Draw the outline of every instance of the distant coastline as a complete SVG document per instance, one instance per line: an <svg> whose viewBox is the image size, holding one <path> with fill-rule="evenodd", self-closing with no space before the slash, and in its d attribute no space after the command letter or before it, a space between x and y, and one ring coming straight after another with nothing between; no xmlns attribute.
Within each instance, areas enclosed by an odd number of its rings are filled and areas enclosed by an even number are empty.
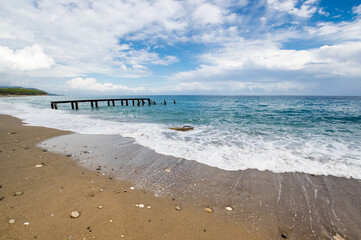
<svg viewBox="0 0 361 240"><path fill-rule="evenodd" d="M56 94L53 94L45 92L45 91L34 88L25 88L18 86L5 86L7 87L1 86L0 89L0 97L16 97L35 96L56 96Z"/></svg>

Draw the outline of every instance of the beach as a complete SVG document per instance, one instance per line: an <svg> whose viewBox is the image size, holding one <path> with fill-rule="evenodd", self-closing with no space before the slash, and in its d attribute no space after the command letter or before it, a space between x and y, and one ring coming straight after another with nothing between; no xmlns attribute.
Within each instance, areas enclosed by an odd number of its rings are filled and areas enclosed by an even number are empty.
<svg viewBox="0 0 361 240"><path fill-rule="evenodd" d="M140 189L130 189L133 185L128 182L114 180L95 171L90 171L77 165L75 161L64 155L46 152L34 145L44 140L52 137L70 133L48 128L23 126L21 120L1 114L0 121L1 146L0 177L0 215L0 239L168 239L234 239L243 236L248 239L265 239L267 235L262 231L252 232L230 219L219 218L207 212L202 208L181 207L180 212L175 209L178 204L177 199L157 197L151 192ZM75 219L69 215L74 211L80 212L80 216ZM18 196L13 196L15 192L23 192ZM136 204L143 204L144 208L137 207ZM8 222L15 218L15 223ZM41 164L43 167L34 167Z"/></svg>
<svg viewBox="0 0 361 240"><path fill-rule="evenodd" d="M1 222L0 227L1 239L71 239L137 239L332 239L336 236L341 236L345 239L359 239L361 235L359 227L361 216L360 208L361 184L359 180L327 176L320 176L298 173L287 173L279 174L266 171L251 170L239 171L226 171L188 160L158 154L125 138L114 140L115 136L82 135L48 128L24 126L20 120L6 115L1 115L0 122L1 139L0 194ZM69 215L74 211L78 211L81 215L74 219ZM212 213L205 212L205 208L212 208ZM17 192L22 192L18 197L13 195ZM120 150L116 143L123 146ZM8 222L15 218L15 223ZM231 207L231 212L225 209Z"/></svg>

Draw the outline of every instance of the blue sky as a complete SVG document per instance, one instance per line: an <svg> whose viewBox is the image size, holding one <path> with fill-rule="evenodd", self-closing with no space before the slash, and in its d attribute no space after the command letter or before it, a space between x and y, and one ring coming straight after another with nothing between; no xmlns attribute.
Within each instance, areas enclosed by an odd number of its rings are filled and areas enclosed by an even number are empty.
<svg viewBox="0 0 361 240"><path fill-rule="evenodd" d="M43 89L50 92L73 95L80 94L212 94L321 95L361 95L361 5L359 1L351 0L336 1L314 0L217 0L210 1L192 0L185 1L165 0L111 0L93 1L87 0L61 1L40 0L36 1L14 0L5 0L0 2L0 85L18 85Z"/></svg>

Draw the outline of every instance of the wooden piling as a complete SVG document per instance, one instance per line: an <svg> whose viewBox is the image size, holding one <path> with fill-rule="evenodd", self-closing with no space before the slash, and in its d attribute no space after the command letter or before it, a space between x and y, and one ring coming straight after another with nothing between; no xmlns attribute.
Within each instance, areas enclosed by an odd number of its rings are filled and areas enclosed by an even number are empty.
<svg viewBox="0 0 361 240"><path fill-rule="evenodd" d="M76 111L77 110L79 109L78 104L78 102L75 102Z"/></svg>
<svg viewBox="0 0 361 240"><path fill-rule="evenodd" d="M115 102L116 101L112 100L112 105L115 106Z"/></svg>
<svg viewBox="0 0 361 240"><path fill-rule="evenodd" d="M164 105L166 105L166 100L164 100Z"/></svg>
<svg viewBox="0 0 361 240"><path fill-rule="evenodd" d="M123 106L123 100L121 100L121 106Z"/></svg>
<svg viewBox="0 0 361 240"><path fill-rule="evenodd" d="M134 107L135 103L135 102L133 98L132 103Z"/></svg>
<svg viewBox="0 0 361 240"><path fill-rule="evenodd" d="M94 108L94 105L92 100L91 103L91 108Z"/></svg>
<svg viewBox="0 0 361 240"><path fill-rule="evenodd" d="M107 103L109 107L110 105L110 101L108 99Z"/></svg>
<svg viewBox="0 0 361 240"><path fill-rule="evenodd" d="M74 109L74 102L71 102L71 108Z"/></svg>
<svg viewBox="0 0 361 240"><path fill-rule="evenodd" d="M51 103L51 109L54 109L53 103Z"/></svg>
<svg viewBox="0 0 361 240"><path fill-rule="evenodd" d="M124 100L126 101L126 106L128 106L128 100Z"/></svg>
<svg viewBox="0 0 361 240"><path fill-rule="evenodd" d="M95 107L98 108L98 101L95 101Z"/></svg>
<svg viewBox="0 0 361 240"><path fill-rule="evenodd" d="M54 108L57 110L58 109L57 104L54 104Z"/></svg>

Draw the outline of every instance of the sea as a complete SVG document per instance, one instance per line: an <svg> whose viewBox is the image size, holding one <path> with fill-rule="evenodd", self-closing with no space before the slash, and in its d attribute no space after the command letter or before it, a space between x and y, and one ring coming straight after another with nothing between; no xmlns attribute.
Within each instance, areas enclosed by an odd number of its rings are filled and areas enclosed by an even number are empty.
<svg viewBox="0 0 361 240"><path fill-rule="evenodd" d="M278 173L289 172L299 172L318 175L330 175L349 178L361 179L361 97L304 96L141 96L44 96L0 98L0 113L15 116L31 126L41 126L85 134L93 134L118 135L134 139L136 143L151 149L161 154L192 160L228 171L235 171L248 169L267 170ZM91 108L90 103L79 103L79 110L72 110L70 104L58 104L58 110L51 109L50 101L113 98L132 98L134 97L148 97L156 101L156 105L133 106L130 101L128 106L121 106L121 102L115 102L115 106L107 106L107 102L100 102L98 108ZM193 126L194 130L183 132L171 130L170 127L180 127L186 125Z"/></svg>

